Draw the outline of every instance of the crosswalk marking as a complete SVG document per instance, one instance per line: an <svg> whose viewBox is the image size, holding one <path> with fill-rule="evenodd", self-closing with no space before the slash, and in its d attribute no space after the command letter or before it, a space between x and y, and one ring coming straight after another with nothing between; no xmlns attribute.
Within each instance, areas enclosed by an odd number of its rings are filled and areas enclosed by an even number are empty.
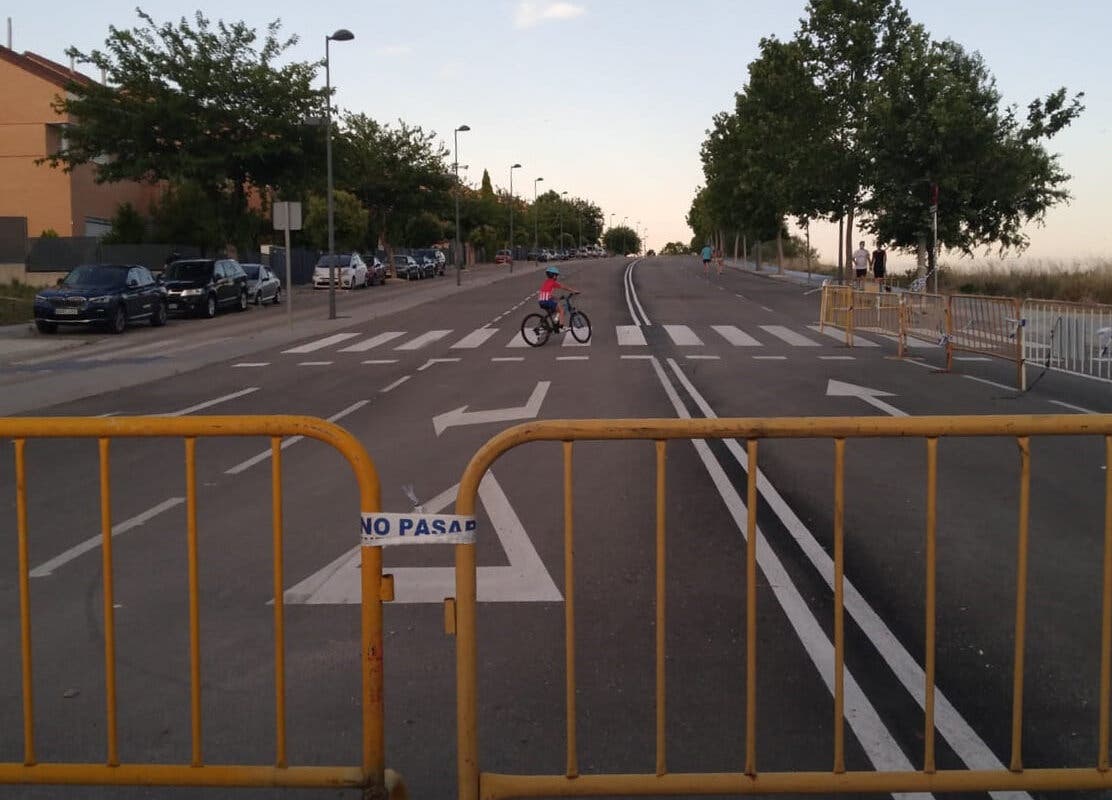
<svg viewBox="0 0 1112 800"><path fill-rule="evenodd" d="M572 331L568 330L563 333L563 340L562 347L586 347L590 345L591 341L590 339L586 342L579 342L574 337Z"/></svg>
<svg viewBox="0 0 1112 800"><path fill-rule="evenodd" d="M177 339L170 339L137 346L133 346L119 349L106 353L97 354L77 359L78 362L90 362L105 361L120 357L128 358L143 352L153 350L165 350L171 345L177 342Z"/></svg>
<svg viewBox="0 0 1112 800"><path fill-rule="evenodd" d="M410 351L419 349L427 345L437 341L449 335L453 331L449 330L431 330L395 348L395 350L403 350Z"/></svg>
<svg viewBox="0 0 1112 800"><path fill-rule="evenodd" d="M729 325L716 325L710 327L716 332L728 341L731 345L738 346L762 346L761 342L741 330L735 326Z"/></svg>
<svg viewBox="0 0 1112 800"><path fill-rule="evenodd" d="M336 334L295 347L282 351L285 354L303 354L313 352L348 340L361 335L357 332L349 332Z"/></svg>
<svg viewBox="0 0 1112 800"><path fill-rule="evenodd" d="M329 366L333 364L333 361L307 361L305 362L299 362L297 366L304 366L308 367L319 366Z"/></svg>
<svg viewBox="0 0 1112 800"><path fill-rule="evenodd" d="M796 332L785 326L775 325L761 325L760 328L771 335L793 346L800 346L815 347L820 346L820 344Z"/></svg>
<svg viewBox="0 0 1112 800"><path fill-rule="evenodd" d="M666 324L662 326L676 346L702 346L703 342L695 333L691 328L686 325L668 325Z"/></svg>
<svg viewBox="0 0 1112 800"><path fill-rule="evenodd" d="M519 330L510 341L505 346L509 348L517 348L530 347L529 343L525 341L524 337L521 334Z"/></svg>
<svg viewBox="0 0 1112 800"><path fill-rule="evenodd" d="M845 332L842 330L815 325L809 325L809 329L843 343L845 342ZM853 346L864 347L876 347L880 345L862 337L854 333L853 338Z"/></svg>
<svg viewBox="0 0 1112 800"><path fill-rule="evenodd" d="M405 335L405 331L391 331L381 333L375 336L341 349L339 352L364 352L391 341Z"/></svg>
<svg viewBox="0 0 1112 800"><path fill-rule="evenodd" d="M617 338L619 346L646 346L647 344L642 328L635 325L621 325L616 327Z"/></svg>
<svg viewBox="0 0 1112 800"><path fill-rule="evenodd" d="M927 341L908 336L906 340L906 346L910 349L937 349L941 347L937 342L931 341ZM897 343L899 342L899 337L886 334L879 334L881 337Z"/></svg>
<svg viewBox="0 0 1112 800"><path fill-rule="evenodd" d="M499 329L495 328L483 327L473 331L459 341L452 345L450 349L472 349L477 348L484 344L490 338L497 333Z"/></svg>

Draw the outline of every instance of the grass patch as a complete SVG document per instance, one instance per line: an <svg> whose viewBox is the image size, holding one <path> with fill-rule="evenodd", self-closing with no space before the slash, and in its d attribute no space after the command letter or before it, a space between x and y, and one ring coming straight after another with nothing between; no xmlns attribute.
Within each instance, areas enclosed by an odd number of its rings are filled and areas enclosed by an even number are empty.
<svg viewBox="0 0 1112 800"><path fill-rule="evenodd" d="M30 322L33 318L33 298L39 288L17 281L6 284L0 284L0 325L6 325Z"/></svg>

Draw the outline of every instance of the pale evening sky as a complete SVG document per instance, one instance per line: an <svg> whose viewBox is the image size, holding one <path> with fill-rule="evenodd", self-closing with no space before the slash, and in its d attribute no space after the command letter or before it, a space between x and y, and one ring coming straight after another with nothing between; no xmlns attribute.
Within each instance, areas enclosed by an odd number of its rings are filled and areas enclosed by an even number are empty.
<svg viewBox="0 0 1112 800"><path fill-rule="evenodd" d="M302 37L292 57L309 60L323 57L325 35L342 26L355 33L355 41L331 44L332 72L339 106L389 122L400 118L436 132L451 148L453 128L466 123L473 129L460 135L459 163L469 165L467 179L476 185L486 167L497 187L506 188L512 162L524 165L514 173L514 193L532 200L534 178L544 176L538 191L553 189L592 200L602 208L607 222L639 224L649 247L692 238L684 217L702 177L698 151L714 113L731 108L762 35L792 36L804 11L805 0L572 0L564 3L541 0L387 0L371 3L340 0L322 4L273 0L266 2L235 0L211 6L167 0L149 0L140 6L161 22L191 15L199 8L213 19L242 20L259 29L280 17L284 31ZM1050 144L1071 175L1072 205L1051 211L1044 229L1033 229L1026 259L1077 260L1112 257L1112 47L1112 3L1104 0L904 0L905 8L937 38L951 38L983 55L1006 101L1020 106L1061 86L1085 93L1086 112ZM85 51L102 46L110 24L127 28L137 23L134 0L105 0L99 3L68 5L63 13L49 3L9 5L14 46L66 63L65 48L72 44ZM813 225L811 237L825 259L835 258L836 229Z"/></svg>

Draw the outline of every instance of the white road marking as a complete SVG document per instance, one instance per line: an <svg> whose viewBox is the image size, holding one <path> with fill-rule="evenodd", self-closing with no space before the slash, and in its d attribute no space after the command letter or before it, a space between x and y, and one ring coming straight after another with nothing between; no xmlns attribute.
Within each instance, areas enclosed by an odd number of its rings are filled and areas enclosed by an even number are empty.
<svg viewBox="0 0 1112 800"><path fill-rule="evenodd" d="M809 329L843 343L845 342L845 332L837 329L815 325L809 325ZM878 344L855 334L854 333L853 338L854 346L865 347L878 347Z"/></svg>
<svg viewBox="0 0 1112 800"><path fill-rule="evenodd" d="M364 352L391 341L405 335L405 331L391 331L384 332L339 350L339 352Z"/></svg>
<svg viewBox="0 0 1112 800"><path fill-rule="evenodd" d="M616 329L618 344L620 346L646 346L647 342L645 338L640 326L634 325L618 325Z"/></svg>
<svg viewBox="0 0 1112 800"><path fill-rule="evenodd" d="M507 344L506 347L511 348L521 348L530 347L529 343L525 341L524 337L521 334L519 330Z"/></svg>
<svg viewBox="0 0 1112 800"><path fill-rule="evenodd" d="M694 332L691 328L685 325L663 325L664 329L672 340L675 345L680 346L699 346L704 345L702 341Z"/></svg>
<svg viewBox="0 0 1112 800"><path fill-rule="evenodd" d="M906 358L902 360L904 364L906 363L930 369L934 370L939 368L935 367L933 364L912 358Z"/></svg>
<svg viewBox="0 0 1112 800"><path fill-rule="evenodd" d="M525 360L524 357L492 357L490 360L493 362L522 362Z"/></svg>
<svg viewBox="0 0 1112 800"><path fill-rule="evenodd" d="M818 356L819 360L836 361L846 361L855 360L855 356L841 355L828 355L824 356Z"/></svg>
<svg viewBox="0 0 1112 800"><path fill-rule="evenodd" d="M969 375L963 375L964 378L998 388L1006 391L1013 392L1018 391L1013 387L990 380Z"/></svg>
<svg viewBox="0 0 1112 800"><path fill-rule="evenodd" d="M365 360L360 363L368 365L392 365L398 363L398 359L374 359L370 360Z"/></svg>
<svg viewBox="0 0 1112 800"><path fill-rule="evenodd" d="M714 325L710 327L725 339L729 343L734 346L743 346L747 347L762 346L762 343L750 335L731 325Z"/></svg>
<svg viewBox="0 0 1112 800"><path fill-rule="evenodd" d="M921 708L925 707L925 673L880 617L865 600L848 577L843 577L844 608L867 636L900 682ZM936 729L969 769L1004 770L1004 766L974 729L967 723L937 685L934 692ZM833 560L763 473L758 468L757 479L759 492L830 588L834 588ZM714 411L673 361L673 371L707 418L718 418ZM745 471L749 470L748 455L736 440L725 440L725 445ZM989 792L995 800L1032 800L1027 792ZM673 401L681 417L687 412L677 398ZM833 675L832 666L824 674Z"/></svg>
<svg viewBox="0 0 1112 800"><path fill-rule="evenodd" d="M765 306L761 306L761 308L765 311L769 313L775 313L773 309L770 308Z"/></svg>
<svg viewBox="0 0 1112 800"><path fill-rule="evenodd" d="M105 418L114 416L119 412L108 412L102 414L96 415L98 419L99 418Z"/></svg>
<svg viewBox="0 0 1112 800"><path fill-rule="evenodd" d="M539 381L523 406L475 411L467 411L467 405L436 415L432 420L437 437L449 427L476 424L485 424L493 422L505 422L526 419L532 419L536 417L551 385L551 381Z"/></svg>
<svg viewBox="0 0 1112 800"><path fill-rule="evenodd" d="M271 458L270 448L225 471L225 475L237 475L255 465ZM329 418L328 422L336 422L367 405L370 400L362 400L351 405ZM282 450L286 449L304 438L301 434L283 439L280 446Z"/></svg>
<svg viewBox="0 0 1112 800"><path fill-rule="evenodd" d="M173 412L163 415L173 417L182 416L232 400L252 393L258 391L259 387L249 387L249 388L207 401Z"/></svg>
<svg viewBox="0 0 1112 800"><path fill-rule="evenodd" d="M416 350L435 342L449 335L453 331L449 330L431 330L395 348L395 350L403 351L409 351Z"/></svg>
<svg viewBox="0 0 1112 800"><path fill-rule="evenodd" d="M387 393L398 387L403 384L411 378L410 374L402 377L380 390L381 393Z"/></svg>
<svg viewBox="0 0 1112 800"><path fill-rule="evenodd" d="M29 571L29 576L35 578L49 576L55 570L83 554L100 546L102 541L102 535L98 534ZM184 503L186 499L179 497L173 497L127 520L113 526L111 532L113 538L139 526L168 510Z"/></svg>
<svg viewBox="0 0 1112 800"><path fill-rule="evenodd" d="M333 365L333 361L308 361L304 362L299 362L298 366L306 367L325 366Z"/></svg>
<svg viewBox="0 0 1112 800"><path fill-rule="evenodd" d="M231 365L234 368L257 368L269 366L271 362L242 362Z"/></svg>
<svg viewBox="0 0 1112 800"><path fill-rule="evenodd" d="M521 522L492 472L488 471L480 482L478 495L509 562L508 566L477 568L477 598L479 602L559 602L564 599L531 542ZM358 545L319 571L284 592L285 602L291 604L359 604L361 600L360 561L361 553ZM455 567L403 567L388 570L394 576L395 594L394 603L442 603L444 597L455 595ZM435 514L454 503L458 489L458 484L421 505L425 512Z"/></svg>
<svg viewBox="0 0 1112 800"><path fill-rule="evenodd" d="M690 360L720 360L720 356L716 355L687 355L686 358Z"/></svg>
<svg viewBox="0 0 1112 800"><path fill-rule="evenodd" d="M993 359L989 357L979 356L954 356L953 360L965 362L991 362Z"/></svg>
<svg viewBox="0 0 1112 800"><path fill-rule="evenodd" d="M827 688L833 694L833 678L835 670L833 645L758 526L756 531L758 564L770 588ZM902 771L914 769L849 669L845 667L843 677L845 718L874 767L879 771ZM747 508L705 441L693 440L696 450L744 540L747 534ZM653 366L679 417L687 419L691 416L659 363L654 359ZM693 390L674 361L669 359L673 369L689 391ZM930 793L902 797L931 798Z"/></svg>
<svg viewBox="0 0 1112 800"><path fill-rule="evenodd" d="M93 362L99 362L106 361L122 357L126 358L146 351L164 349L169 345L180 340L175 339L171 339L146 344L121 348L108 352L76 359L78 363Z"/></svg>
<svg viewBox="0 0 1112 800"><path fill-rule="evenodd" d="M753 360L787 360L788 356L779 355L774 356L753 356Z"/></svg>
<svg viewBox="0 0 1112 800"><path fill-rule="evenodd" d="M793 346L802 347L811 347L820 346L819 343L812 340L784 326L776 325L761 325L760 328L771 335Z"/></svg>
<svg viewBox="0 0 1112 800"><path fill-rule="evenodd" d="M879 397L893 397L891 393L831 379L828 383L826 395L836 397L855 397L891 416L900 417L907 417L907 413L880 400Z"/></svg>
<svg viewBox="0 0 1112 800"><path fill-rule="evenodd" d="M583 355L581 356L560 356L556 357L556 361L586 361L590 359L591 356Z"/></svg>
<svg viewBox="0 0 1112 800"><path fill-rule="evenodd" d="M419 367L417 371L423 371L436 364L447 363L457 363L461 361L461 358L434 358L426 361L426 363Z"/></svg>
<svg viewBox="0 0 1112 800"><path fill-rule="evenodd" d="M622 355L619 357L623 360L650 360L655 357L648 355Z"/></svg>
<svg viewBox="0 0 1112 800"><path fill-rule="evenodd" d="M313 352L339 343L358 336L361 334L349 332L336 334L317 340L312 341L302 345L282 351L285 354L303 354Z"/></svg>
<svg viewBox="0 0 1112 800"><path fill-rule="evenodd" d="M906 336L906 346L910 349L937 349L941 347L937 342L930 342L910 336ZM899 337L886 334L876 334L880 337L898 343Z"/></svg>
<svg viewBox="0 0 1112 800"><path fill-rule="evenodd" d="M586 347L590 346L592 339L589 339L585 342L580 342L575 339L571 330L567 330L560 334L563 338L562 345L564 347Z"/></svg>
<svg viewBox="0 0 1112 800"><path fill-rule="evenodd" d="M470 349L477 348L484 344L489 338L498 333L498 328L483 327L473 331L459 341L452 345L450 349Z"/></svg>
<svg viewBox="0 0 1112 800"><path fill-rule="evenodd" d="M1061 401L1053 400L1049 400L1050 403L1085 414L1096 414L1097 412Z"/></svg>

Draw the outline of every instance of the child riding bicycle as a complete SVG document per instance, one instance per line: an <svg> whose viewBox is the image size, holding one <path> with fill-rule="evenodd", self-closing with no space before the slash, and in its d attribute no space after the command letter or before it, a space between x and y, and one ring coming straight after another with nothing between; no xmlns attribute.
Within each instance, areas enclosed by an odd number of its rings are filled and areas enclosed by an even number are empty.
<svg viewBox="0 0 1112 800"><path fill-rule="evenodd" d="M564 309L552 295L553 291L560 289L574 293L576 290L569 286L561 284L557 279L560 271L554 266L550 266L545 271L546 278L538 292L538 301L541 308L551 315L555 311L557 318L557 329L563 329L566 325L564 318Z"/></svg>

